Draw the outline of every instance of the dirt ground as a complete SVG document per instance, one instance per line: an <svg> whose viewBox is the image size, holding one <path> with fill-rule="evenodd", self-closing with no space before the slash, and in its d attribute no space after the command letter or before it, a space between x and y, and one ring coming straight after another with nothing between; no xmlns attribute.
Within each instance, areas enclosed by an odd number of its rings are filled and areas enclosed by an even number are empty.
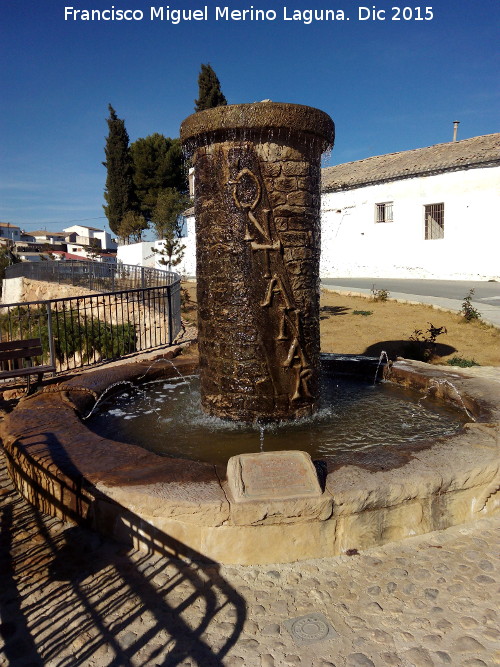
<svg viewBox="0 0 500 667"><path fill-rule="evenodd" d="M479 365L500 366L500 329L485 324L479 321L466 321L461 315L437 309L430 306L399 303L395 301L376 302L368 298L343 296L329 291L322 291L321 308L321 349L325 352L360 353L376 356L384 349L391 358L398 356L412 357L412 353L420 351L426 346L412 344L410 337L415 337L415 331L421 331L418 339L429 338L429 330L431 326L438 329L442 327L447 331L437 336L433 357L429 360L434 363L444 363L455 357L474 361ZM362 316L359 311L372 314Z"/></svg>
<svg viewBox="0 0 500 667"><path fill-rule="evenodd" d="M370 298L346 296L323 289L321 296L321 350L325 352L378 356L383 349L392 358L396 357L417 358L423 353L431 363L444 363L456 357L477 363L482 366L500 366L500 330L478 321L468 322L458 314L436 309L430 306L405 304L389 300L376 302ZM192 303L182 316L191 321L196 321L196 284L191 282L183 284L189 293ZM435 346L411 342L412 335L422 340L430 336L428 329L432 326L438 329L442 327L447 330L437 336ZM415 335L415 331L421 331L420 335ZM428 358L429 351L432 356Z"/></svg>

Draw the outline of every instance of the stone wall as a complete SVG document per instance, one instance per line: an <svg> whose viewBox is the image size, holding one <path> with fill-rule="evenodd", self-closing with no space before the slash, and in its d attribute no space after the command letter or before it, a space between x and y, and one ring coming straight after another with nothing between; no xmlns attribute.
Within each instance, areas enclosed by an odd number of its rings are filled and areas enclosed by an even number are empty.
<svg viewBox="0 0 500 667"><path fill-rule="evenodd" d="M34 280L23 277L3 279L2 292L2 304L56 299L94 294L97 293L89 289L71 285L61 284Z"/></svg>

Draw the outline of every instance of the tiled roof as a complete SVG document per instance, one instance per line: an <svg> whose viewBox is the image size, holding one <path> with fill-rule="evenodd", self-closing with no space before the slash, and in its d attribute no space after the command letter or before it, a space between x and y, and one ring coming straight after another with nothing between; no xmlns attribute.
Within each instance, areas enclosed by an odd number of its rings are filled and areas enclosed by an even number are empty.
<svg viewBox="0 0 500 667"><path fill-rule="evenodd" d="M29 232L29 235L34 236L60 237L66 238L67 234L62 232L54 232L46 230L35 230L37 231L33 231Z"/></svg>
<svg viewBox="0 0 500 667"><path fill-rule="evenodd" d="M0 227L3 227L15 229L19 229L19 227L18 226L11 223L0 222Z"/></svg>
<svg viewBox="0 0 500 667"><path fill-rule="evenodd" d="M436 174L447 171L454 171L491 165L500 164L500 133L495 133L418 149L378 156L322 169L322 192L344 190L391 180Z"/></svg>

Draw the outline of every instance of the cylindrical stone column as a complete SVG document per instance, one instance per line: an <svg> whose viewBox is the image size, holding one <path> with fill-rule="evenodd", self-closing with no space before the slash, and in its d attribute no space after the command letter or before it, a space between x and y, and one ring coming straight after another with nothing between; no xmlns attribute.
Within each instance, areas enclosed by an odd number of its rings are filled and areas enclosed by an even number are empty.
<svg viewBox="0 0 500 667"><path fill-rule="evenodd" d="M299 105L262 102L253 104L223 106L196 113L185 120L181 127L181 139L195 169L195 199L199 344L202 405L207 413L231 420L262 421L289 419L312 414L317 403L319 388L319 353L320 159L323 152L334 144L334 125L329 116L319 110Z"/></svg>

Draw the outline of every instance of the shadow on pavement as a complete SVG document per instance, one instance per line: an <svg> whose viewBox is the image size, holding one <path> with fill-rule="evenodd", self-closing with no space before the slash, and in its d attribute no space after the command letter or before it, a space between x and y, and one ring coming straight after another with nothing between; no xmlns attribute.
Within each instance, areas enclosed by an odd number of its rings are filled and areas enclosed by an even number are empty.
<svg viewBox="0 0 500 667"><path fill-rule="evenodd" d="M132 665L178 665L187 660L185 664L222 666L224 657L237 640L246 617L245 600L220 576L218 563L210 561L128 512L125 520L134 537L143 543L140 551L117 543L93 532L80 525L76 526L46 515L23 500L13 488L5 468L5 457L0 457L1 480L1 549L2 583L0 594L2 653L9 666L24 667L39 665L78 666L93 663L117 667ZM46 504L57 508L65 491L63 478L52 475L50 491L42 490ZM18 466L15 473L19 480L24 474ZM44 474L49 474L45 463Z"/></svg>

